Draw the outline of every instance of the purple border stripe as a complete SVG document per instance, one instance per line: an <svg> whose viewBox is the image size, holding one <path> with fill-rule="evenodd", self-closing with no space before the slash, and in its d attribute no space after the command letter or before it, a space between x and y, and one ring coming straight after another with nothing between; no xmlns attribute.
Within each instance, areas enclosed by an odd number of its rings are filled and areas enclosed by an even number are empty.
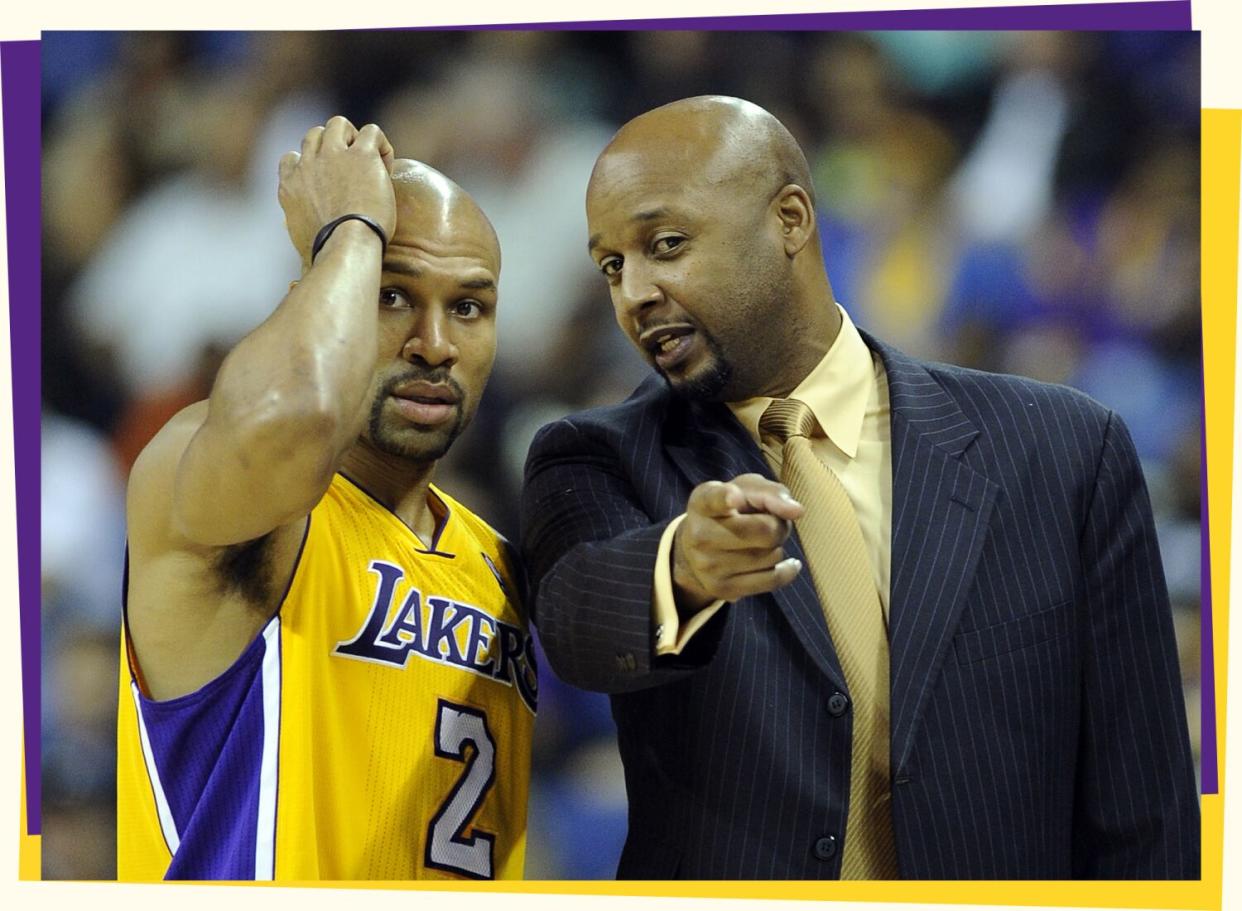
<svg viewBox="0 0 1242 911"><path fill-rule="evenodd" d="M1219 794L1216 724L1216 713L1210 561L1210 521L1207 478L1206 407L1204 403L1203 422L1201 429L1201 666L1201 745L1200 754L1201 776L1201 794Z"/></svg>
<svg viewBox="0 0 1242 911"><path fill-rule="evenodd" d="M39 564L40 521L39 504L40 474L40 355L41 333L40 260L40 58L38 41L0 42L0 75L2 91L9 289L9 314L13 400L15 485L17 520L24 747L28 835L41 833L40 616Z"/></svg>
<svg viewBox="0 0 1242 911"><path fill-rule="evenodd" d="M1191 0L1157 0L1157 2L1086 3L1049 6L1019 6L943 9L922 9L717 17L523 23L459 27L470 30L502 30L525 29L610 31L638 29L757 30L955 29L964 30L1014 29L1139 30L1188 30L1192 27ZM441 30L443 26L424 26L410 30Z"/></svg>

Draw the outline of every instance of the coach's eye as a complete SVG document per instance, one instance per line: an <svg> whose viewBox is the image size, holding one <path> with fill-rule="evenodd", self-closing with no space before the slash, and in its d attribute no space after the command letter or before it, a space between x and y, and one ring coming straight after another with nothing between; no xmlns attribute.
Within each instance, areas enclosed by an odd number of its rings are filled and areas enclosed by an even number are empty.
<svg viewBox="0 0 1242 911"><path fill-rule="evenodd" d="M657 255L671 253L681 246L686 239L680 235L664 235L656 238L653 242L652 249Z"/></svg>
<svg viewBox="0 0 1242 911"><path fill-rule="evenodd" d="M606 277L612 277L618 274L623 264L623 259L618 256L613 256L604 258L599 264L599 268L602 274Z"/></svg>
<svg viewBox="0 0 1242 911"><path fill-rule="evenodd" d="M410 306L409 300L403 292L396 288L389 287L380 289L379 296L379 302L380 306L389 309L404 309Z"/></svg>

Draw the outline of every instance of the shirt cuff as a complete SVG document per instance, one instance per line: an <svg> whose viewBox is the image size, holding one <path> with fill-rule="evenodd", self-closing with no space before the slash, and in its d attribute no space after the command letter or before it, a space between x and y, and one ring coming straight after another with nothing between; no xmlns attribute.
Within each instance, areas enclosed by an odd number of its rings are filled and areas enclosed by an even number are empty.
<svg viewBox="0 0 1242 911"><path fill-rule="evenodd" d="M717 600L701 609L683 623L678 614L672 577L671 554L673 540L677 529L685 518L684 513L670 522L660 540L656 558L654 573L652 616L655 632L655 655L679 654L698 630L708 622L724 604L724 600Z"/></svg>

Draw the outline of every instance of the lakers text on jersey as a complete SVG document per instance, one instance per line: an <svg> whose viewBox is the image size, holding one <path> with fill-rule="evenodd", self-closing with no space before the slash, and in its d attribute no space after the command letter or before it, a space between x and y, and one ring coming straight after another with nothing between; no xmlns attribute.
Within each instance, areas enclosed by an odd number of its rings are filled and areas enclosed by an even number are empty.
<svg viewBox="0 0 1242 911"><path fill-rule="evenodd" d="M312 512L290 587L277 613L226 673L189 695L158 702L145 695L128 647L122 664L118 740L118 879L397 880L420 878L519 878L523 871L530 748L537 692L533 647L518 598L519 570L502 538L468 510L433 487L442 509L436 538L426 547L395 515L340 474Z"/></svg>

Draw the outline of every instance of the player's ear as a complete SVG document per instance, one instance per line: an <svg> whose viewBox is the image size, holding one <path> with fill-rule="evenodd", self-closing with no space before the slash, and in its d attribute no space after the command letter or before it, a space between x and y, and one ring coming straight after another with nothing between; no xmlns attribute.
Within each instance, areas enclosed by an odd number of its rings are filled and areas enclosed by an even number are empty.
<svg viewBox="0 0 1242 911"><path fill-rule="evenodd" d="M288 292L292 292L296 288L300 281L295 279L290 281L288 288Z"/></svg>

